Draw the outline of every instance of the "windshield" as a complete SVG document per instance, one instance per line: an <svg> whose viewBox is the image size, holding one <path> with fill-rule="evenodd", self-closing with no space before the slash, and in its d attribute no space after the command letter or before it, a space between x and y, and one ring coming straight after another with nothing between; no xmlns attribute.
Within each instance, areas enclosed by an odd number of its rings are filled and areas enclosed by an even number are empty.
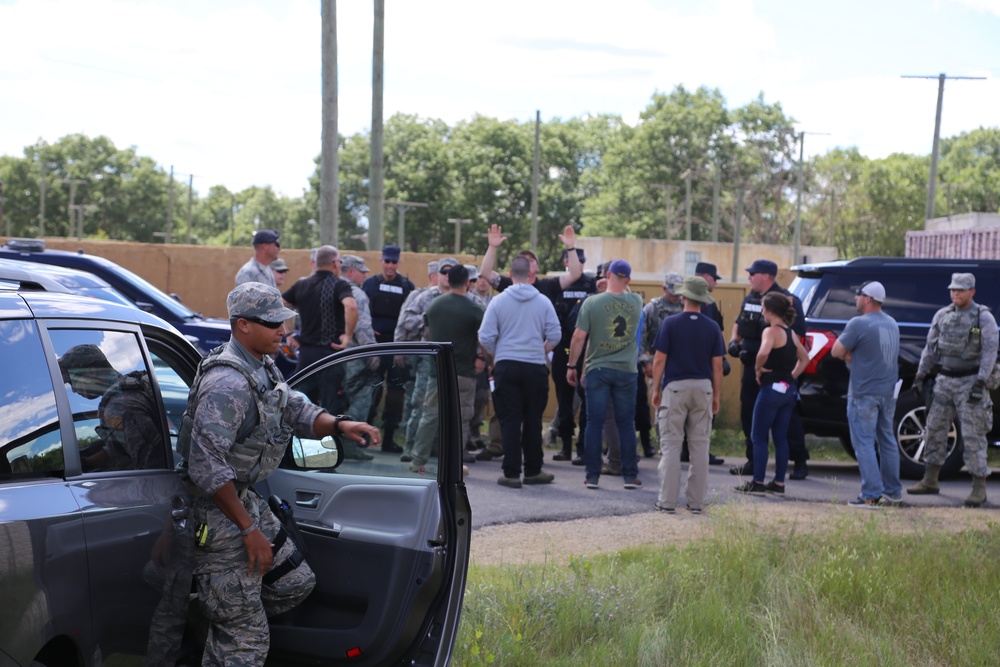
<svg viewBox="0 0 1000 667"><path fill-rule="evenodd" d="M114 268L120 275L141 288L147 297L158 306L170 312L178 318L183 319L196 319L200 316L175 299L171 297L144 279L121 266L116 265Z"/></svg>

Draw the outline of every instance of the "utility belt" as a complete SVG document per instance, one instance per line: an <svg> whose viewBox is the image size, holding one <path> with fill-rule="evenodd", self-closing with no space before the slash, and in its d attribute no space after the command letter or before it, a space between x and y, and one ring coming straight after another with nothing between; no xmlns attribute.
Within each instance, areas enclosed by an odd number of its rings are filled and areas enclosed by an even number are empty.
<svg viewBox="0 0 1000 667"><path fill-rule="evenodd" d="M940 375L951 378L959 378L972 376L978 373L978 368L959 370L944 368L940 368L939 373Z"/></svg>

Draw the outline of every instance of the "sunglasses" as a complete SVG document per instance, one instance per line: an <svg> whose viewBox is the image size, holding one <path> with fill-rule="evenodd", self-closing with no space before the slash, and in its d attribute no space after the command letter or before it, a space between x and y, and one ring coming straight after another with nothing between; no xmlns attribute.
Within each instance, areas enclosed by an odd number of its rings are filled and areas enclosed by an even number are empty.
<svg viewBox="0 0 1000 667"><path fill-rule="evenodd" d="M273 322L265 321L261 319L254 317L243 317L242 319L265 327L270 329L275 330L282 326L285 322Z"/></svg>
<svg viewBox="0 0 1000 667"><path fill-rule="evenodd" d="M381 260L385 263L390 264L398 264L399 260L387 259L385 259Z"/></svg>

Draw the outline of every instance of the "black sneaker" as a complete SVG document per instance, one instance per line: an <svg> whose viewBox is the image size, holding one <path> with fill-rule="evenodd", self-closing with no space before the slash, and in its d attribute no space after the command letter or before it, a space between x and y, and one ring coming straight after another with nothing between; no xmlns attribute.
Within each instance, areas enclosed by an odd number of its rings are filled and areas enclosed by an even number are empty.
<svg viewBox="0 0 1000 667"><path fill-rule="evenodd" d="M741 465L732 466L729 471L732 475L742 476L753 475L753 462L748 461Z"/></svg>
<svg viewBox="0 0 1000 667"><path fill-rule="evenodd" d="M553 455L552 460L557 461L570 461L572 458L572 454L565 452L560 452Z"/></svg>
<svg viewBox="0 0 1000 667"><path fill-rule="evenodd" d="M703 509L699 508L693 507L689 505L688 504L687 509L691 514L698 515L702 514Z"/></svg>
<svg viewBox="0 0 1000 667"><path fill-rule="evenodd" d="M751 495L760 496L765 495L766 489L765 484L752 480L751 480L734 488L737 492Z"/></svg>
<svg viewBox="0 0 1000 667"><path fill-rule="evenodd" d="M654 502L654 508L659 511L669 514L675 514L675 508L662 505L658 502Z"/></svg>
<svg viewBox="0 0 1000 667"><path fill-rule="evenodd" d="M709 456L709 465L719 465L724 464L725 460L724 458L716 456L710 453Z"/></svg>
<svg viewBox="0 0 1000 667"><path fill-rule="evenodd" d="M785 493L785 485L778 485L776 482L772 481L766 484L764 488L765 488L766 493L772 494L780 497L784 497Z"/></svg>

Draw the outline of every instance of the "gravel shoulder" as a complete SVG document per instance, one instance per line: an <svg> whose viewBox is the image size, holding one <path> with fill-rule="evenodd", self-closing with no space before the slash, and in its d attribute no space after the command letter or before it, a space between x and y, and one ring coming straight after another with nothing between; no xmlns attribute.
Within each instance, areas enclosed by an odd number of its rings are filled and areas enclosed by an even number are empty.
<svg viewBox="0 0 1000 667"><path fill-rule="evenodd" d="M472 532L471 563L480 566L544 563L567 564L571 558L613 552L631 547L686 543L736 524L748 523L759 531L779 534L820 532L847 522L879 521L885 530L901 533L930 532L956 533L967 530L997 530L998 516L994 509L905 507L870 510L854 508L842 504L789 501L759 504L751 499L740 500L709 506L702 515L694 515L680 508L673 516L654 511L643 513L555 522L522 523L486 526Z"/></svg>

